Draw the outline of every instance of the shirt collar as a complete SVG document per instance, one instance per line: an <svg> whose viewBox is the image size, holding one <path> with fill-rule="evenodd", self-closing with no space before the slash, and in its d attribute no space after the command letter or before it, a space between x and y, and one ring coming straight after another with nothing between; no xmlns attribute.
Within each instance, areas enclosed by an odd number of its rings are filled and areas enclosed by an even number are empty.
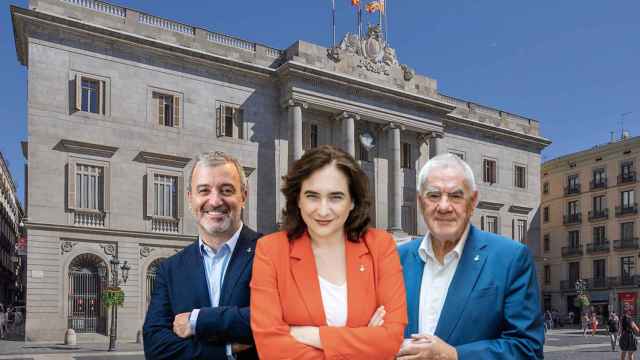
<svg viewBox="0 0 640 360"><path fill-rule="evenodd" d="M435 260L436 258L433 249L431 236L428 230L423 239L418 250L421 260L426 263L428 257L429 257ZM454 248L450 252L445 255L445 257L450 254L455 254L459 258L461 257L470 229L471 222L469 222L466 227L460 239Z"/></svg>
<svg viewBox="0 0 640 360"><path fill-rule="evenodd" d="M243 223L241 222L239 227L237 231L232 235L230 239L225 242L223 246L227 246L229 250L229 254L232 254L239 238L240 233L243 227ZM215 256L217 253L210 246L203 242L201 237L199 235L199 248L202 256Z"/></svg>

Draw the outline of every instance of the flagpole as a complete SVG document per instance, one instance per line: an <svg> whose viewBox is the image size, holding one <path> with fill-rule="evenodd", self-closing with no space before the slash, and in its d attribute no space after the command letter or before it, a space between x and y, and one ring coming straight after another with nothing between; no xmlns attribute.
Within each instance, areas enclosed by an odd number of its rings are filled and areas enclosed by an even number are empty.
<svg viewBox="0 0 640 360"><path fill-rule="evenodd" d="M388 12L387 14L388 8L388 1L390 0L384 0L384 25L385 41L385 45L388 46L389 46L388 32Z"/></svg>
<svg viewBox="0 0 640 360"><path fill-rule="evenodd" d="M332 48L335 48L336 46L336 13L335 0L332 0Z"/></svg>

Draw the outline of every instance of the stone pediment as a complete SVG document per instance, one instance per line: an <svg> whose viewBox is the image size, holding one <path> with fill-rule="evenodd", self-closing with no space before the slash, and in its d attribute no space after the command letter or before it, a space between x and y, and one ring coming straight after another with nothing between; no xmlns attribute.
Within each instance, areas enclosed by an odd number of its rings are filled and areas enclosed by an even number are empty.
<svg viewBox="0 0 640 360"><path fill-rule="evenodd" d="M101 157L106 158L111 158L119 148L103 145L71 140L66 139L62 139L55 145L53 149L60 151Z"/></svg>

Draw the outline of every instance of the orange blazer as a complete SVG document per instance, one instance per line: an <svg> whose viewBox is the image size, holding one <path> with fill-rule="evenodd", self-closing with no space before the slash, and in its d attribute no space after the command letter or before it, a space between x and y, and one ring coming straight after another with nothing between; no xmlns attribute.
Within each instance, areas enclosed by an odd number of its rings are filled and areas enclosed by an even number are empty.
<svg viewBox="0 0 640 360"><path fill-rule="evenodd" d="M369 229L358 243L346 241L347 299L348 306L347 325L343 327L333 327L327 326L320 290L318 275L309 237L307 233L291 242L287 239L286 232L278 232L259 239L256 247L251 284L251 326L260 359L393 359L403 342L403 332L407 322L406 298L401 265L394 240L387 232L376 229ZM289 326L318 326L323 350L297 342L290 334ZM386 312L383 326L368 327L369 320L380 305L384 305Z"/></svg>

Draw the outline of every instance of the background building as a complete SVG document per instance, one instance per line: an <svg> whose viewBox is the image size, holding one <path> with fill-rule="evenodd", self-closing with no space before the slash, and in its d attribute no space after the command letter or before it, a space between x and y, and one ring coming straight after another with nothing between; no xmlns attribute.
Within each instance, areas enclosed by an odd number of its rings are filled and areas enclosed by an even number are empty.
<svg viewBox="0 0 640 360"><path fill-rule="evenodd" d="M563 314L573 311L575 315L581 312L573 305L576 294L575 282L582 279L586 281L589 296L595 311L604 316L608 310L622 311L623 303L629 303L636 313L640 280L637 266L640 250L638 239L638 208L634 193L638 188L636 170L640 148L640 137L629 138L626 134L620 140L548 161L542 165L541 240L538 249L538 269L540 273L544 307L548 309L555 308Z"/></svg>
<svg viewBox="0 0 640 360"><path fill-rule="evenodd" d="M16 187L6 162L1 152L0 154L0 303L7 305L23 305L23 282L22 274L24 258L19 256L16 251L16 245L21 234L20 224L22 217L22 209L17 198Z"/></svg>
<svg viewBox="0 0 640 360"><path fill-rule="evenodd" d="M469 163L476 173L482 199L473 221L483 228L524 241L539 204L540 152L550 142L541 136L535 120L441 94L435 80L415 73L407 65L400 65L393 49L388 48L374 27L361 40L347 35L339 48L329 49L299 40L283 51L125 8L91 0L31 0L28 9L11 7L18 60L28 68L29 83L28 124L28 246L27 337L31 340L58 340L68 326L75 328L82 340L102 337L110 326L100 303L100 292L108 281L110 257L117 256L131 265L125 303L119 314L120 337L132 339L141 328L158 262L195 240L196 227L185 203L185 183L194 153L221 149L239 158L248 174L250 193L244 215L244 223L264 233L276 230L284 198L279 194L280 182L291 161L318 144L336 144L356 156L369 177L374 206L371 213L375 226L390 230L399 239L426 232L416 207L416 172L434 153L453 152Z"/></svg>

